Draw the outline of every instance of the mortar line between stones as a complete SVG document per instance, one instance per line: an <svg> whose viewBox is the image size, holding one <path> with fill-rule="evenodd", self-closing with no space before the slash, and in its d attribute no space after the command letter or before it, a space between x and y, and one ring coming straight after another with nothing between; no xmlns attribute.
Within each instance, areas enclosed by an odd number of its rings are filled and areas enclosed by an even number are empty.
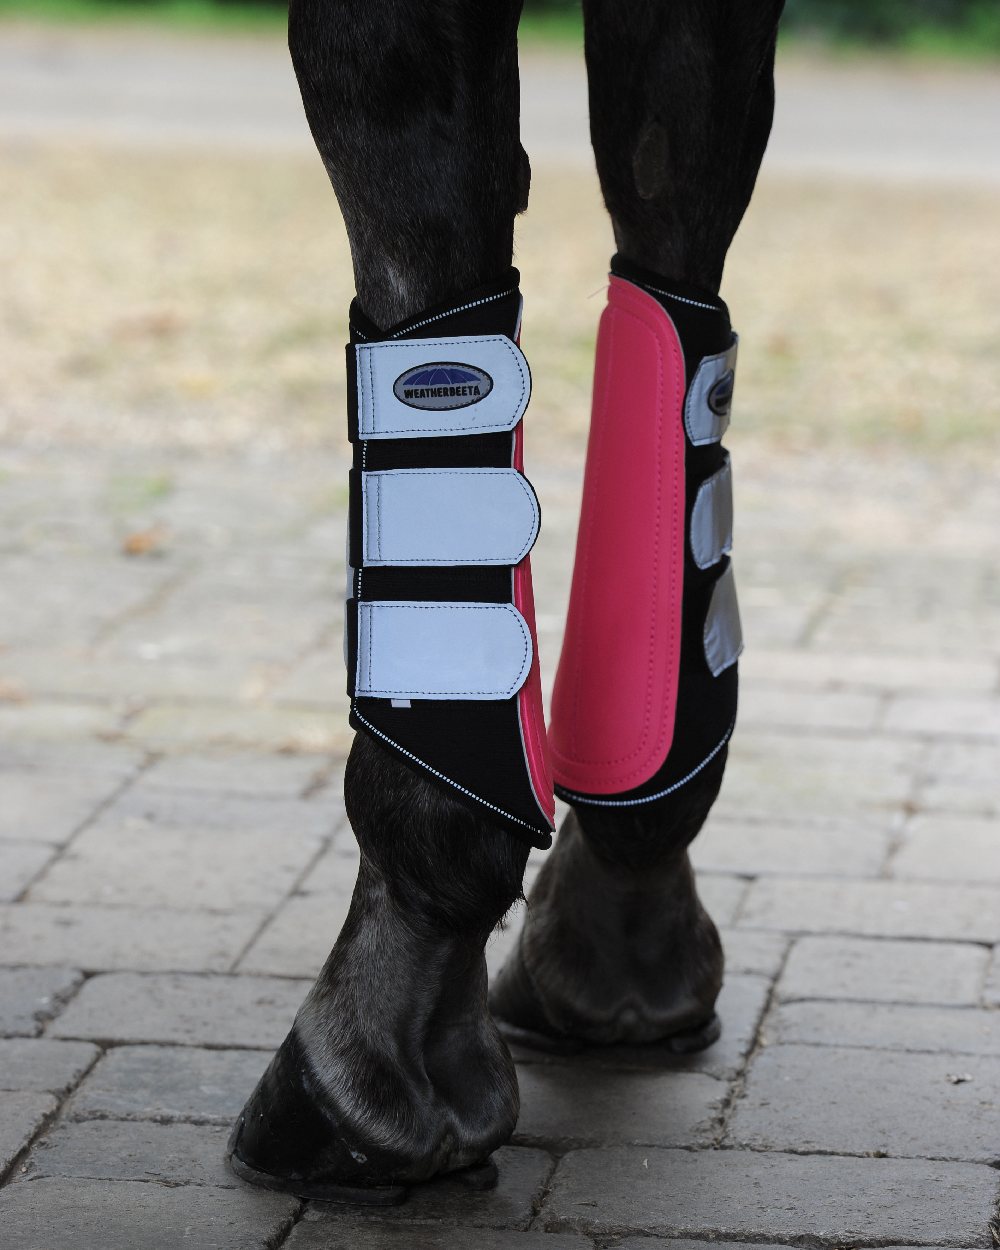
<svg viewBox="0 0 1000 1250"><path fill-rule="evenodd" d="M154 754L148 752L134 770L125 776L116 788L73 828L67 839L58 847L57 851L26 883L12 901L13 906L25 901L29 892L48 871L52 867L59 862L84 831L90 827L151 768L158 757Z"/></svg>
<svg viewBox="0 0 1000 1250"><path fill-rule="evenodd" d="M126 624L147 615L161 606L187 578L192 577L200 570L200 564L194 561L168 576L145 596L97 628L90 640L89 649L94 650L108 641Z"/></svg>

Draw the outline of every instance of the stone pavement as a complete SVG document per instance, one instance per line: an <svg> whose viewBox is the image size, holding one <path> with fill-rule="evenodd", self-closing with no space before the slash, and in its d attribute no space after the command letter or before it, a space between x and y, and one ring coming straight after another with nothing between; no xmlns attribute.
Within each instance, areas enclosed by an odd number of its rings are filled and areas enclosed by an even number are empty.
<svg viewBox="0 0 1000 1250"><path fill-rule="evenodd" d="M992 467L783 453L738 435L731 438L739 476L737 568L748 639L741 720L724 794L695 850L703 895L723 930L728 956L721 1042L684 1062L648 1047L591 1052L569 1062L518 1054L524 1109L495 1193L470 1194L442 1181L390 1213L298 1202L240 1187L221 1163L226 1130L291 1019L344 917L357 861L338 789L348 736L340 652L344 457L337 451L246 455L11 449L0 453L0 1162L0 1245L6 1250L406 1248L691 1250L708 1242L839 1247L997 1245L1000 1171L1000 581L996 556L1000 501ZM532 463L546 516L536 560L542 655L551 676L568 582L580 464L576 453ZM511 942L517 921L489 945L494 968Z"/></svg>

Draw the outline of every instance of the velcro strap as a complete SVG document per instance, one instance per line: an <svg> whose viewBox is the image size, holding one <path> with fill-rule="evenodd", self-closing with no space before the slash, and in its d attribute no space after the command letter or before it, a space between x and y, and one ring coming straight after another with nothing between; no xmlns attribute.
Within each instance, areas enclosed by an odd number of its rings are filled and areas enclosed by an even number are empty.
<svg viewBox="0 0 1000 1250"><path fill-rule="evenodd" d="M372 601L358 603L357 666L354 692L357 696L378 698L484 700L505 699L514 696L528 677L533 655L531 633L525 620L512 604L485 603Z"/></svg>
<svg viewBox="0 0 1000 1250"><path fill-rule="evenodd" d="M699 486L692 512L690 534L692 555L696 565L701 569L708 569L731 551L733 540L733 500L730 458L726 453L724 465Z"/></svg>
<svg viewBox="0 0 1000 1250"><path fill-rule="evenodd" d="M721 441L729 424L738 348L738 336L733 334L732 344L725 352L703 358L688 389L685 405L685 424L690 442L696 446Z"/></svg>
<svg viewBox="0 0 1000 1250"><path fill-rule="evenodd" d="M483 468L444 469L438 468L368 472L362 475L363 509L363 560L366 565L516 565L530 552L539 531L540 516L536 495L524 476L515 469Z"/></svg>
<svg viewBox="0 0 1000 1250"><path fill-rule="evenodd" d="M515 343L504 334L377 342L349 347L349 361L353 352L355 410L351 437L370 439L437 437L512 431L524 414L530 395L530 374L525 358Z"/></svg>
<svg viewBox="0 0 1000 1250"><path fill-rule="evenodd" d="M731 563L713 587L703 635L705 658L712 675L717 677L722 672L736 662L743 649L742 631L732 567Z"/></svg>

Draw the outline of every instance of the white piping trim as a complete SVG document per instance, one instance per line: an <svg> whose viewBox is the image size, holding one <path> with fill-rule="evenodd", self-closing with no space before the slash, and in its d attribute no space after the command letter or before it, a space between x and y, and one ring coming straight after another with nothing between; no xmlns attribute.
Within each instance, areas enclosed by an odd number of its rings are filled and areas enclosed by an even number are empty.
<svg viewBox="0 0 1000 1250"><path fill-rule="evenodd" d="M540 832L537 828L520 818L491 803L434 768L396 742L365 719L358 710L356 699L352 705L353 714L368 730L441 780L449 784L462 793L502 816L534 832Z"/></svg>
<svg viewBox="0 0 1000 1250"><path fill-rule="evenodd" d="M645 797L629 800L604 800L578 794L567 790L560 786L559 788L568 799L587 805L607 807L630 807L648 803L673 793L697 775L717 756L730 739L735 728L735 719L723 738L709 754L692 770L687 775L663 790Z"/></svg>
<svg viewBox="0 0 1000 1250"><path fill-rule="evenodd" d="M648 291L663 295L687 305L719 313L723 310L714 305L698 301L678 295L673 292L663 289L639 283L637 284Z"/></svg>

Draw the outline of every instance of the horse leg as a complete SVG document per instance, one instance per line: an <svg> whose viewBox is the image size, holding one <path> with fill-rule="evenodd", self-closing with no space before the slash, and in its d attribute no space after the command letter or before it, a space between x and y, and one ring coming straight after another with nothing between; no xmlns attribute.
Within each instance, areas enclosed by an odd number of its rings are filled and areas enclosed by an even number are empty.
<svg viewBox="0 0 1000 1250"><path fill-rule="evenodd" d="M439 516L430 539L422 527L437 504L427 492L427 473L449 483L451 506L476 510L460 476L471 471L501 492L512 489L511 411L502 413L508 432L461 438L454 412L486 412L485 371L473 369L464 382L429 387L413 405L393 397L396 362L424 353L432 370L489 350L500 363L489 376L491 412L504 405L507 374L519 377L517 275L510 269L514 215L526 203L528 168L518 137L517 23L521 1L406 0L291 0L290 46L307 116L347 225L357 286L349 359L355 467L352 483L352 667L354 740L345 775L345 804L362 855L348 919L322 972L233 1130L229 1156L236 1174L256 1184L328 1200L398 1201L408 1183L455 1171L482 1185L496 1175L487 1159L512 1133L519 1108L514 1064L487 1011L483 948L488 935L519 895L529 844L547 844L551 820L530 804L522 761L508 752L519 700L435 702L408 697L405 668L414 657L392 652L393 612L434 608L422 620L486 620L521 629L510 604L512 568L423 568L437 563L457 565L463 533ZM385 539L396 555L372 562L364 503L376 468L385 492L416 481L422 510ZM372 662L401 685L400 698L375 697ZM466 775L479 764L503 801L487 802ZM357 638L370 626L361 609L389 624L363 649ZM432 636L429 677L441 677L440 637ZM406 568L391 567L413 544L430 543ZM488 616L458 617L454 598L478 613L485 597ZM408 496L389 493L386 508L406 511ZM486 735L490 759L467 759ZM439 434L448 425L455 437L404 437L406 433ZM514 482L523 502L530 489Z"/></svg>
<svg viewBox="0 0 1000 1250"><path fill-rule="evenodd" d="M618 247L599 337L584 497L566 636L554 693L550 737L557 791L572 807L530 896L521 940L491 991L491 1006L508 1038L567 1049L581 1042L660 1041L679 1051L700 1049L719 1035L713 1007L722 982L723 956L717 930L698 899L687 851L719 792L735 715L739 625L729 557L732 518L728 454L721 447L732 389L736 341L718 293L726 254L752 193L773 117L773 52L782 0L726 0L584 0L592 136L602 188Z"/></svg>

